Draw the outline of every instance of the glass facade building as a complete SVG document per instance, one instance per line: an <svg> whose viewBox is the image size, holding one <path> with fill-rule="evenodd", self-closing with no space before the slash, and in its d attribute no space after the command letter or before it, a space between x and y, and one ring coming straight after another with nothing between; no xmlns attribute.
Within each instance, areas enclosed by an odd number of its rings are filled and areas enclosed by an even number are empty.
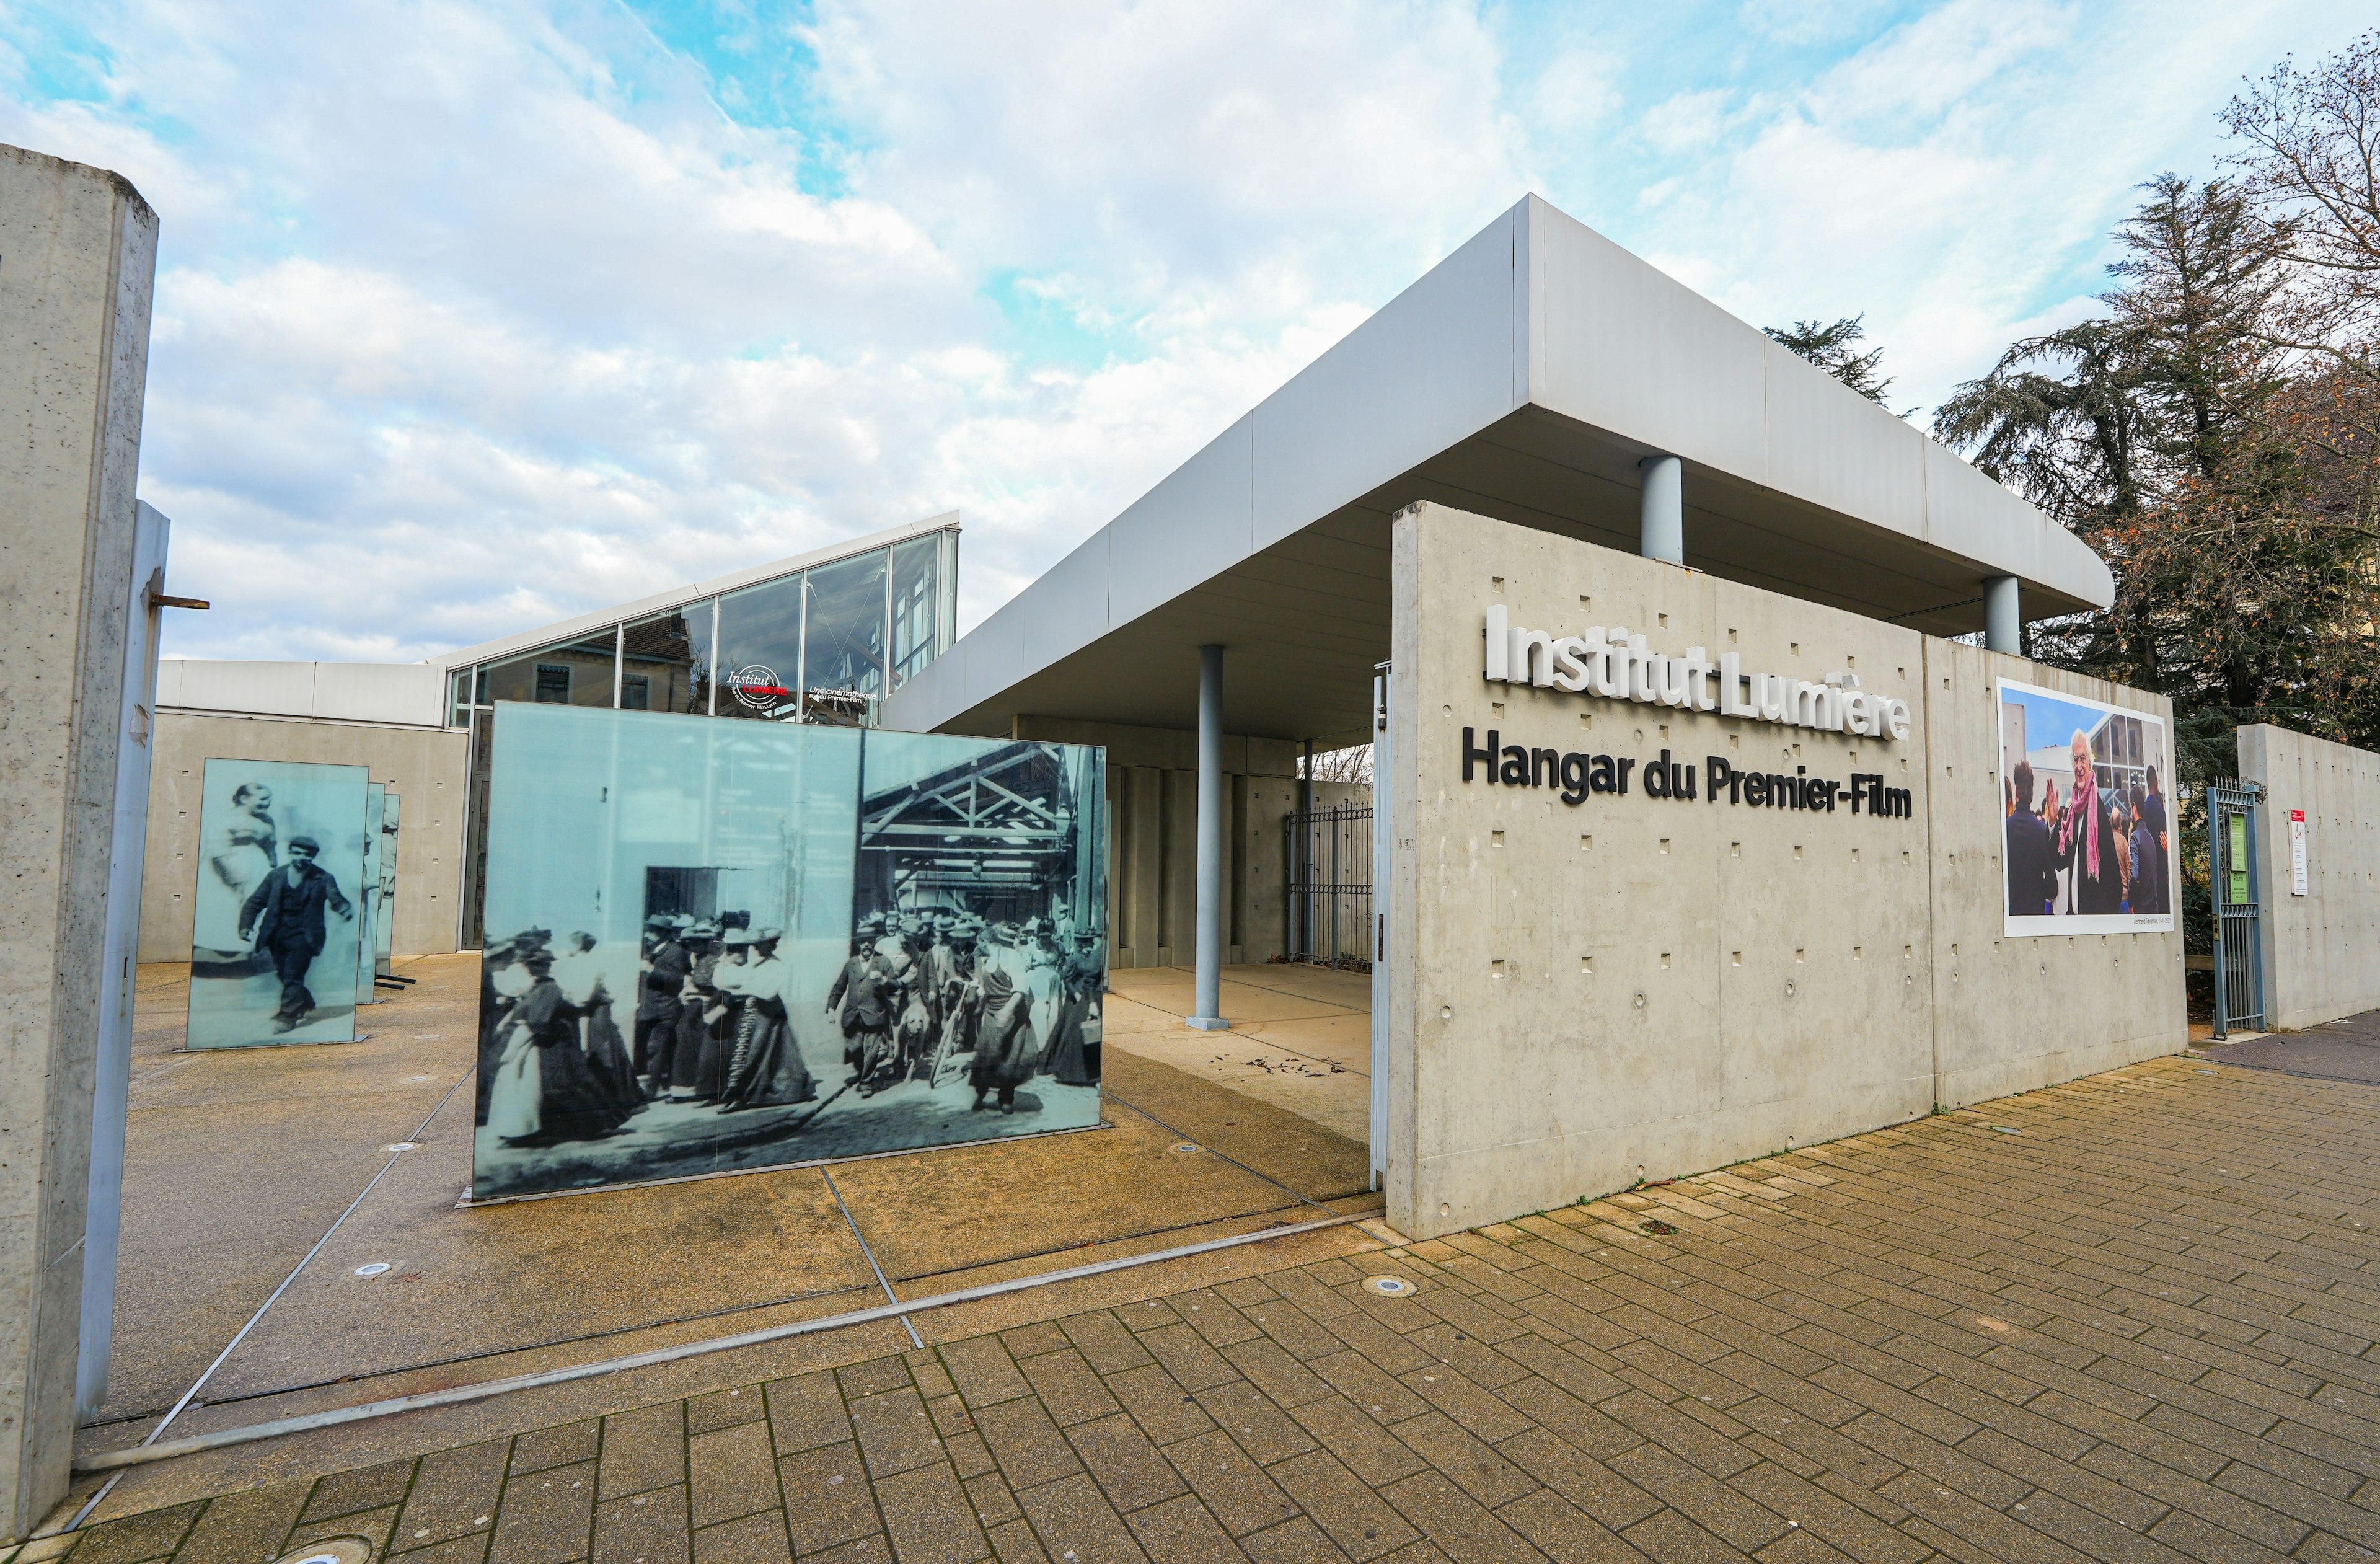
<svg viewBox="0 0 2380 1564"><path fill-rule="evenodd" d="M447 725L469 730L471 748L461 937L466 949L481 943L489 781L495 749L497 703L511 701L698 714L727 719L873 727L880 701L927 665L953 641L958 528L948 525L779 570L688 588L682 600L647 600L627 606L607 625L598 614L568 622L569 633L545 644L516 648L521 637L448 663Z"/></svg>

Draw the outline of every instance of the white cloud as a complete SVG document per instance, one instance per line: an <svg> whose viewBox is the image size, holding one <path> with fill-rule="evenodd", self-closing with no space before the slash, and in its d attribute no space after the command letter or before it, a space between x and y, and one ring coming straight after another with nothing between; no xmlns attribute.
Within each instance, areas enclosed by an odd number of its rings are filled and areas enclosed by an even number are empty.
<svg viewBox="0 0 2380 1564"><path fill-rule="evenodd" d="M2022 323L2070 307L2129 185L2200 148L2228 79L2306 31L2307 0L2159 7L1950 0L1891 26L1865 1L1743 7L1741 35L1681 11L1621 7L1521 42L1515 13L1449 0L947 6L924 0L821 0L796 22L739 6L734 22L755 79L707 79L614 0L363 0L306 8L247 0L93 0L40 36L0 17L0 138L125 171L164 218L142 489L176 519L175 580L219 609L173 622L177 653L411 657L955 506L967 514L962 624L974 622L1531 187L1758 322L1864 310L1903 392L1930 398L1985 365ZM65 73L94 83L67 99L42 84ZM28 58L72 34L77 60Z"/></svg>
<svg viewBox="0 0 2380 1564"><path fill-rule="evenodd" d="M1494 42L1464 8L1151 5L1118 14L824 6L809 30L823 93L863 152L840 153L796 129L738 127L633 18L600 7L370 3L288 11L225 0L127 0L89 22L105 52L108 103L62 105L0 93L0 136L123 169L165 219L142 484L176 520L176 582L218 604L203 620L176 622L176 652L409 657L957 505L967 514L963 622L978 617L1348 328L1378 298L1520 192L1515 126L1499 117ZM987 279L1012 271L1104 344L1088 365L1051 359L985 301Z"/></svg>

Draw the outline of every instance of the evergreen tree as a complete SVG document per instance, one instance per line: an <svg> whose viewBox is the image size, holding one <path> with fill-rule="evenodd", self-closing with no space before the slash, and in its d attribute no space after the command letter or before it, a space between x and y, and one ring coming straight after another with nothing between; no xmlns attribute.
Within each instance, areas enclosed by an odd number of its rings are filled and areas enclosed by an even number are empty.
<svg viewBox="0 0 2380 1564"><path fill-rule="evenodd" d="M1800 321L1789 328L1764 327L1767 335L1870 400L1882 404L1891 380L1877 373L1883 351L1879 346L1861 354L1856 346L1864 338L1864 313L1823 325L1815 321Z"/></svg>
<svg viewBox="0 0 2380 1564"><path fill-rule="evenodd" d="M2012 346L1988 375L1961 387L1937 412L1936 433L2077 533L2108 562L2117 584L2111 609L2031 626L2029 649L2043 661L2167 694L2174 700L2184 776L2228 775L2236 766L2231 729L2265 721L2368 746L2380 739L2380 708L2369 638L2380 599L2371 529L2334 525L2323 509L2320 452L2306 438L2307 382L2276 328L2285 318L2292 265L2252 188L2221 179L2199 185L2169 174L2147 185L2143 204L2116 234L2121 251L2101 317Z"/></svg>

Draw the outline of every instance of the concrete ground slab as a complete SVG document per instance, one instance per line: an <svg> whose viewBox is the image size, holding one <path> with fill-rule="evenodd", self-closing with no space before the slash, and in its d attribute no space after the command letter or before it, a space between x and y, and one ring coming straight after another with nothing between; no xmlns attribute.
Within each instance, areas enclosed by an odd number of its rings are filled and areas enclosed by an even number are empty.
<svg viewBox="0 0 2380 1564"><path fill-rule="evenodd" d="M2236 1033L2228 1043L2218 1043L2209 1037L2193 1041L2193 1046L2222 1064L2313 1077L2380 1085L2380 1012L2371 1012L2292 1033Z"/></svg>
<svg viewBox="0 0 2380 1564"><path fill-rule="evenodd" d="M1222 1007L1234 1024L1229 1032L1194 1032L1181 1024L1191 1004L1192 976L1186 968L1143 968L1116 972L1103 1018L1108 1053L1126 1051L1320 1124L1358 1146L1368 1141L1370 1097L1369 975L1281 964L1227 967Z"/></svg>
<svg viewBox="0 0 2380 1564"><path fill-rule="evenodd" d="M426 1564L841 1554L880 1558L1453 1558L1810 1561L2358 1559L2380 1549L2372 1460L2380 1425L2380 1086L2168 1060L1422 1243L1383 1246L1344 1229L1007 1298L985 1315L931 1315L924 1351L862 1330L812 1340L697 1394L638 1378L197 1458L128 1480L66 1557L87 1564L268 1559L294 1544L344 1534ZM1408 1297L1381 1296L1365 1279L1385 1273L1415 1284Z"/></svg>
<svg viewBox="0 0 2380 1564"><path fill-rule="evenodd" d="M1007 1145L948 1147L833 1166L771 1170L731 1177L456 1208L470 1177L477 967L468 956L405 963L417 985L370 1010L372 1037L354 1046L178 1054L184 987L174 970L145 969L128 1166L128 1226L115 1400L81 1440L88 1450L138 1443L352 1201L356 1208L172 1426L181 1436L873 1307L884 1297L834 1190L905 1297L1378 1206L1366 1191L1363 1149L1304 1120L1118 1051L1109 1068L1130 1093L1111 1098L1109 1126ZM681 1393L820 1362L816 1344L797 1339L625 1376L657 1394ZM611 1406L617 1387L536 1391L502 1411L460 1407L427 1418L433 1442L584 1405ZM993 1328L1048 1306L1001 1300L916 1321L929 1340L947 1319ZM1200 1260L1192 1270L1227 1279L1250 1265L1236 1253ZM839 1334L906 1347L907 1332L890 1322ZM1342 1247L1373 1242L1348 1230L1312 1236ZM155 1479L144 1473L110 1497L131 1502Z"/></svg>

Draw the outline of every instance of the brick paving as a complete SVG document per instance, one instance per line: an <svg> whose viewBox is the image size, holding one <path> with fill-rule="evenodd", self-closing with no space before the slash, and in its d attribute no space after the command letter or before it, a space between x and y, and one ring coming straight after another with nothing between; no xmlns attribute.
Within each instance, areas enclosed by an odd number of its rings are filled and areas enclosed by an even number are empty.
<svg viewBox="0 0 2380 1564"><path fill-rule="evenodd" d="M933 1348L106 1522L79 1534L70 1564L259 1564L296 1546L354 1536L410 1564L781 1564L788 1560L1088 1564L1094 1560L1629 1560L1827 1564L2335 1561L2380 1554L2380 1087L2214 1067L2185 1057L1441 1240L1138 1301ZM1378 1295L1366 1275L1410 1279L1410 1297Z"/></svg>

